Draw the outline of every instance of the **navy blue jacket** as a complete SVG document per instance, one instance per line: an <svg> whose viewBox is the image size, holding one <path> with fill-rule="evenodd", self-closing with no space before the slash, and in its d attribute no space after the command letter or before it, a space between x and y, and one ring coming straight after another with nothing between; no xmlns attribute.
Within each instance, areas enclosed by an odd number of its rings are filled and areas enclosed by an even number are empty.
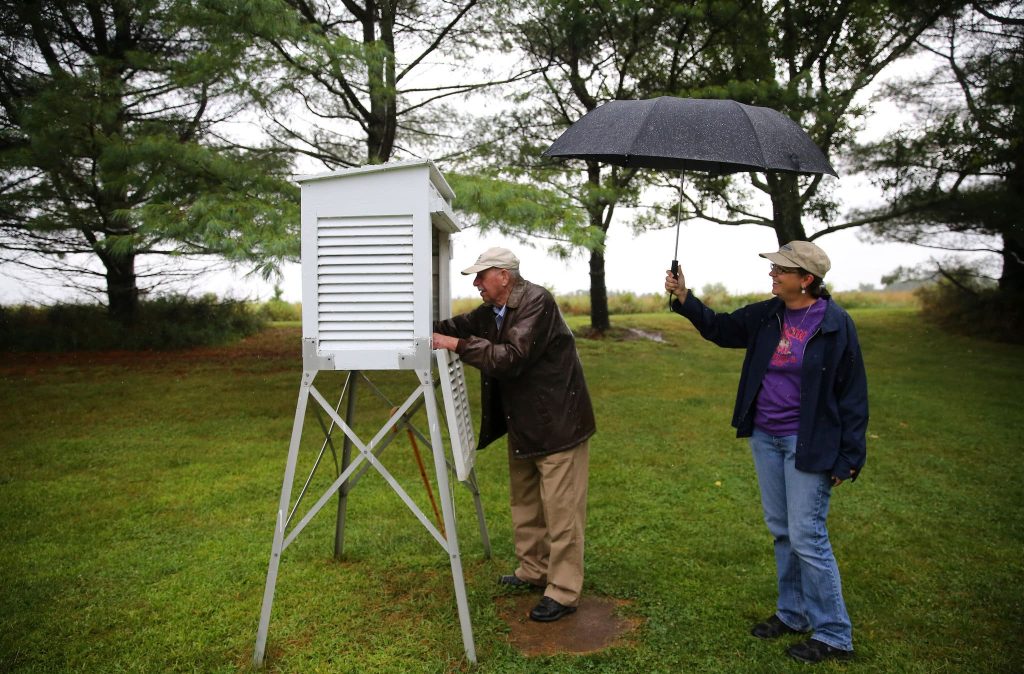
<svg viewBox="0 0 1024 674"><path fill-rule="evenodd" d="M867 381L862 356L854 323L845 310L829 300L820 326L807 341L801 371L801 408L796 453L796 468L808 472L827 472L846 480L859 474L866 457L866 431L868 419ZM778 298L745 306L731 313L717 313L705 306L690 292L683 303L673 300L672 310L689 319L704 338L722 347L746 349L732 422L739 438L752 435L756 396L781 336L784 303Z"/></svg>

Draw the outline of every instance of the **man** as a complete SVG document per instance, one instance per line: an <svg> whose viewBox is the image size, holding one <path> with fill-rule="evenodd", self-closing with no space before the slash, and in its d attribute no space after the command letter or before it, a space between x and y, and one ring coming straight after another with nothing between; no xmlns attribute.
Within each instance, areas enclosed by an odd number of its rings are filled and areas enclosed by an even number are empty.
<svg viewBox="0 0 1024 674"><path fill-rule="evenodd" d="M455 351L464 362L481 370L482 417L479 444L481 449L507 433L515 552L520 563L512 575L502 576L498 582L506 586L544 588L544 596L530 612L530 619L545 622L555 621L577 610L583 582L583 560L589 449L589 438L596 432L592 406L572 334L561 315L553 296L545 289L520 277L518 257L505 248L491 248L480 255L475 264L462 271L462 275L476 274L473 282L484 303L471 312L436 323L432 346Z"/></svg>

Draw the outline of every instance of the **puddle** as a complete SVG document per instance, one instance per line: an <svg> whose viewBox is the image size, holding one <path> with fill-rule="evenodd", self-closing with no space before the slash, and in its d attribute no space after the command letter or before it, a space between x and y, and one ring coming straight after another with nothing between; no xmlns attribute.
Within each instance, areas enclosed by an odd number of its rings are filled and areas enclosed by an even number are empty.
<svg viewBox="0 0 1024 674"><path fill-rule="evenodd" d="M628 328L628 332L634 337L648 340L659 343L665 343L665 341L659 333L648 332L634 328Z"/></svg>

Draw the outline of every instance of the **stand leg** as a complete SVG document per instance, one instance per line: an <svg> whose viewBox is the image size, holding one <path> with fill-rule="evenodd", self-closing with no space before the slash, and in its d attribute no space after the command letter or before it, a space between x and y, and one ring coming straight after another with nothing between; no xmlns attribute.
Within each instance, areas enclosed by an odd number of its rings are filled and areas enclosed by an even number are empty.
<svg viewBox="0 0 1024 674"><path fill-rule="evenodd" d="M475 468L470 471L469 478L465 483L471 492L473 496L485 560L491 558L491 547L480 493L476 479Z"/></svg>
<svg viewBox="0 0 1024 674"><path fill-rule="evenodd" d="M344 539L347 511L347 499L350 488L350 480L346 480L340 487L338 491L338 504L335 535L334 556L336 560L341 560L344 553ZM350 371L349 376L347 396L348 395L345 420L351 429L354 422L355 413L356 385L359 373L355 371ZM339 475L345 471L351 460L352 442L346 433L344 440Z"/></svg>
<svg viewBox="0 0 1024 674"><path fill-rule="evenodd" d="M430 370L416 371L423 387L438 488L445 527L454 586L465 651L468 660L472 663L476 663L475 647L459 549L452 494L449 483L435 395Z"/></svg>
<svg viewBox="0 0 1024 674"><path fill-rule="evenodd" d="M253 665L261 668L263 663L274 594L287 521L296 466L309 392L309 388L315 375L315 371L304 371L293 423L293 428L277 514L271 554L253 658Z"/></svg>

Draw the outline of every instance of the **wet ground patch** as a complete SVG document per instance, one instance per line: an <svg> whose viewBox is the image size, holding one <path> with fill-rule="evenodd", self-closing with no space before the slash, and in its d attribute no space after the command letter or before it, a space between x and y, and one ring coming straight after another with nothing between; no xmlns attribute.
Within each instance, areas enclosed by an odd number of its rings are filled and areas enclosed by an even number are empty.
<svg viewBox="0 0 1024 674"><path fill-rule="evenodd" d="M537 622L529 619L529 612L539 599L539 594L532 594L498 598L499 616L510 626L509 641L521 654L528 657L543 656L566 653L583 655L598 652L614 646L628 645L630 636L641 624L641 619L624 615L622 608L628 606L629 602L606 597L584 597L576 612L557 621L548 623Z"/></svg>

